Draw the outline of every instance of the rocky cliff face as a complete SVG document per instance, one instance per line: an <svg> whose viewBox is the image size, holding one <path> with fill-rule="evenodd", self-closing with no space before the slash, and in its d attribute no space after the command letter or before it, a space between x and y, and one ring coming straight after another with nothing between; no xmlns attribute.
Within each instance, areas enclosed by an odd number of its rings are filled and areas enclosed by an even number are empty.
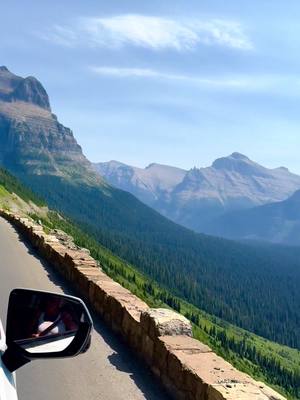
<svg viewBox="0 0 300 400"><path fill-rule="evenodd" d="M159 203L161 207L169 201L170 194L174 189L183 179L187 171L177 168L153 163L144 169L130 166L116 161L112 161L108 162L94 164L95 170L109 182L109 183L118 188L128 191L147 204L157 209Z"/></svg>
<svg viewBox="0 0 300 400"><path fill-rule="evenodd" d="M41 84L36 78L32 77L22 78L10 72L5 66L0 66L0 99L9 102L14 102L21 101L32 104L36 105L50 111L50 105L48 96L45 90Z"/></svg>
<svg viewBox="0 0 300 400"><path fill-rule="evenodd" d="M71 130L59 123L55 115L51 111L48 95L39 81L32 77L22 78L13 74L5 67L0 67L0 139L1 143L0 154L0 163L19 175L23 173L38 175L44 174L86 179L96 179L89 162L84 156L81 148L76 141Z"/></svg>
<svg viewBox="0 0 300 400"><path fill-rule="evenodd" d="M34 104L51 112L49 100L47 93L41 84L36 78L32 77L28 77L23 79L20 83L12 93L11 96L11 100L16 102L17 101L21 101L29 103Z"/></svg>
<svg viewBox="0 0 300 400"><path fill-rule="evenodd" d="M130 192L146 203L176 222L198 231L211 232L210 225L215 218L231 211L245 209L287 199L291 195L300 188L300 177L291 173L285 168L268 169L252 161L247 157L238 153L233 153L232 155L218 159L208 168L196 168L186 171L167 166L158 166L154 163L145 169L140 169L116 162L102 163L94 165L98 172L113 185Z"/></svg>

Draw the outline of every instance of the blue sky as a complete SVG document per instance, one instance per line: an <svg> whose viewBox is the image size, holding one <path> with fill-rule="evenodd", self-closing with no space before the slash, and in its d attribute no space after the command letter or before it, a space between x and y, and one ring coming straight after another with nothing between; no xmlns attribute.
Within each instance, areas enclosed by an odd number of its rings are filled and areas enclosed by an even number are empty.
<svg viewBox="0 0 300 400"><path fill-rule="evenodd" d="M5 65L12 71L22 76L34 75L42 82L49 94L53 111L64 125L70 126L88 158L94 161L106 161L113 159L141 167L156 162L188 168L209 165L215 158L238 151L269 167L285 166L300 174L300 114L299 110L300 90L300 23L300 1L255 0L250 2L235 0L191 0L137 1L45 0L41 1L12 0L1 5L0 28L0 65Z"/></svg>

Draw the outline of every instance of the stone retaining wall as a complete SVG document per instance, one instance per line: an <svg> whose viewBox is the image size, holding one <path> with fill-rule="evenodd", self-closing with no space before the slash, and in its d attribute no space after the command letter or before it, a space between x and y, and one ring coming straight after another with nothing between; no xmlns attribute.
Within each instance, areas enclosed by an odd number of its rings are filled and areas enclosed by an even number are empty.
<svg viewBox="0 0 300 400"><path fill-rule="evenodd" d="M90 255L88 250L77 248L67 235L58 231L53 234L46 234L42 227L29 218L24 218L0 209L0 215L10 221L42 257L72 284L89 304L117 334L121 335L130 346L148 365L174 399L185 400L284 400L282 396L262 383L237 370L227 362L218 356L207 346L192 338L192 332L190 322L181 315L166 309L150 309L148 305L105 274L99 265Z"/></svg>

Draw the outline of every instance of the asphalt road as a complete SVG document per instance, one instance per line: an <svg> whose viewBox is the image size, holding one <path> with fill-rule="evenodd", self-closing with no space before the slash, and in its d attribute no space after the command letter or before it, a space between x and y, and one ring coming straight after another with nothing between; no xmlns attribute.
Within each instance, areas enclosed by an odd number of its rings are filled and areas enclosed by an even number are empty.
<svg viewBox="0 0 300 400"><path fill-rule="evenodd" d="M96 324L91 347L87 353L70 359L33 361L17 371L17 381L19 400L96 400L100 399L117 400L133 400L137 399L160 400L168 399L159 384L140 361L135 359L134 355L100 321L95 320ZM19 235L9 223L0 218L0 318L5 323L8 297L11 290L16 287L34 288L74 294L63 280L41 261L20 239Z"/></svg>

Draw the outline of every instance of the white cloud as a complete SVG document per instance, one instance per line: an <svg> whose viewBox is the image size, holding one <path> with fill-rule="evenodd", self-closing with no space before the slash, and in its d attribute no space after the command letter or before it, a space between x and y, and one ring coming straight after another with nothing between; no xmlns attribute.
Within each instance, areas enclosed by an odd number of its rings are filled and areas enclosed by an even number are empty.
<svg viewBox="0 0 300 400"><path fill-rule="evenodd" d="M42 39L53 42L60 45L68 47L75 47L78 42L78 36L77 31L69 27L64 27L59 25L55 25L50 31L42 33L36 33L36 35L40 37Z"/></svg>
<svg viewBox="0 0 300 400"><path fill-rule="evenodd" d="M170 75L165 74L159 72L152 69L136 68L129 68L107 67L91 67L90 69L97 74L105 76L110 76L123 78L130 77L156 78L165 78Z"/></svg>
<svg viewBox="0 0 300 400"><path fill-rule="evenodd" d="M170 19L137 15L124 15L108 18L91 18L82 20L82 27L91 34L91 38L97 43L102 45L104 40L108 40L108 44L117 46L121 46L125 44L130 44L141 47L150 48L157 50L167 48L172 48L178 50L187 50L195 47L199 40L197 33L191 28L183 24Z"/></svg>
<svg viewBox="0 0 300 400"><path fill-rule="evenodd" d="M178 74L169 73L161 72L157 70L144 68L126 68L112 67L102 66L98 67L94 66L89 68L91 71L101 76L108 76L120 78L136 78L157 79L162 80L181 81L185 83L189 83L196 84L204 86L217 87L229 87L236 88L247 87L250 83L245 79L235 79L227 78L219 79L205 78L197 76Z"/></svg>
<svg viewBox="0 0 300 400"><path fill-rule="evenodd" d="M121 79L144 79L162 81L171 81L188 85L197 86L214 90L225 89L232 90L245 91L251 93L266 93L270 95L299 96L300 79L296 76L292 75L263 74L253 75L241 75L217 77L209 77L194 75L171 73L148 68L129 68L106 66L92 66L88 69L99 76L118 78Z"/></svg>
<svg viewBox="0 0 300 400"><path fill-rule="evenodd" d="M70 46L77 45L87 45L95 47L121 47L125 45L131 45L155 50L170 49L179 51L192 50L201 44L208 45L218 45L243 50L249 50L254 47L239 23L225 20L215 19L204 21L187 19L179 20L166 18L131 14L117 16L101 18L92 17L90 18L82 18L72 27L67 27L55 26L52 31L47 34L46 38L60 44L66 44Z"/></svg>

